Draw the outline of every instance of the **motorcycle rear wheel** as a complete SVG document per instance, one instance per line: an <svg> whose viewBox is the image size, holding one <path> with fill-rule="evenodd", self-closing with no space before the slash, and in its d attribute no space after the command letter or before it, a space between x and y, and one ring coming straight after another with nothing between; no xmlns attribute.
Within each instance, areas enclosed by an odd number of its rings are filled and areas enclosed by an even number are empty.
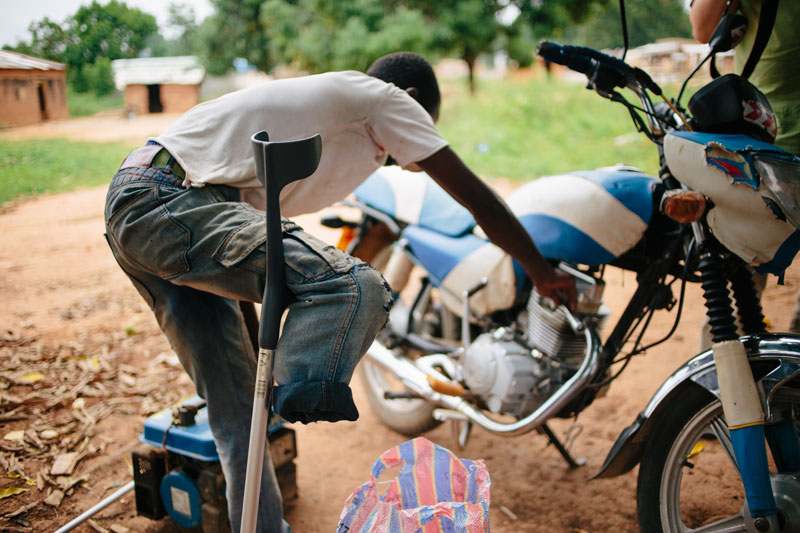
<svg viewBox="0 0 800 533"><path fill-rule="evenodd" d="M403 394L408 392L405 386L392 376L390 372L365 358L359 365L359 373L368 400L373 411L383 424L403 435L413 437L421 434L436 427L441 423L433 417L434 406L424 400L415 398L401 398L387 399L384 393L397 394Z"/></svg>
<svg viewBox="0 0 800 533"><path fill-rule="evenodd" d="M730 437L719 400L705 390L693 387L682 392L670 405L654 434L650 437L640 465L637 488L637 512L641 531L657 533L720 532L757 532L746 507L745 494L733 455ZM797 488L775 473L771 474L773 487L776 491L776 500L781 500L781 492L786 488L786 496L793 496ZM784 523L798 523L798 509L792 505L786 506L779 501L779 509Z"/></svg>

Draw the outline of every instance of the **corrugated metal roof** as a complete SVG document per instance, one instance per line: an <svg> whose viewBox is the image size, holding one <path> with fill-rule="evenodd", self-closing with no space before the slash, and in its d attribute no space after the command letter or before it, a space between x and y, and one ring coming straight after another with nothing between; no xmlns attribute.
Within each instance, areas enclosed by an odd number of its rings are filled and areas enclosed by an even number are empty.
<svg viewBox="0 0 800 533"><path fill-rule="evenodd" d="M111 62L116 87L121 91L127 85L138 84L149 85L162 84L199 85L203 80L206 72L195 56L179 56L177 57L164 57L125 59L115 60Z"/></svg>
<svg viewBox="0 0 800 533"><path fill-rule="evenodd" d="M15 52L4 50L0 50L0 69L44 70L65 70L64 64L27 55Z"/></svg>

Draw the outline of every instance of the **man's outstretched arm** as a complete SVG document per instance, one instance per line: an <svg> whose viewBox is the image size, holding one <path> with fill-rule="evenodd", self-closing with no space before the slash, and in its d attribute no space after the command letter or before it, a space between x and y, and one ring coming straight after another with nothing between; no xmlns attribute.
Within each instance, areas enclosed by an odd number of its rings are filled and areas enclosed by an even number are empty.
<svg viewBox="0 0 800 533"><path fill-rule="evenodd" d="M450 147L446 147L416 164L424 170L455 199L469 210L491 241L517 260L524 268L540 294L567 305L574 310L576 299L576 292L573 278L564 272L554 269L543 257L524 228L502 199L476 175L470 170Z"/></svg>

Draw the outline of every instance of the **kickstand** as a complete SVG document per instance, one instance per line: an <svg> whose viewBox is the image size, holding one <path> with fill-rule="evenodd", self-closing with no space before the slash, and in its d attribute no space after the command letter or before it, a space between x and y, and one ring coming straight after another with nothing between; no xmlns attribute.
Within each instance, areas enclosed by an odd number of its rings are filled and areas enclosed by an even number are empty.
<svg viewBox="0 0 800 533"><path fill-rule="evenodd" d="M472 427L472 423L468 420L461 420L453 419L451 422L451 432L454 445L458 450L463 450L466 446Z"/></svg>
<svg viewBox="0 0 800 533"><path fill-rule="evenodd" d="M539 432L547 436L549 443L555 447L568 464L570 468L576 468L582 466L586 463L586 457L580 457L576 459L573 458L569 451L548 426L545 422L536 430Z"/></svg>
<svg viewBox="0 0 800 533"><path fill-rule="evenodd" d="M433 418L442 422L450 422L451 426L451 435L453 442L453 447L459 450L463 450L465 448L471 432L472 427L472 423L467 416L459 412L447 409L438 408L433 410Z"/></svg>

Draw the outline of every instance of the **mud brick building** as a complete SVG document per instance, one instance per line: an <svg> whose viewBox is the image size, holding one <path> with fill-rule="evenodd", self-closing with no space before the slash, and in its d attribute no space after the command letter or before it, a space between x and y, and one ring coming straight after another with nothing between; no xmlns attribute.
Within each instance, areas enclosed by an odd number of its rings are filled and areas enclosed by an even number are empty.
<svg viewBox="0 0 800 533"><path fill-rule="evenodd" d="M123 59L111 61L117 90L124 91L125 106L127 114L168 113L182 113L200 102L200 87L205 76L205 70L194 56Z"/></svg>
<svg viewBox="0 0 800 533"><path fill-rule="evenodd" d="M65 118L69 116L66 92L66 68L64 64L10 51L0 50L0 128L33 124L48 120Z"/></svg>

